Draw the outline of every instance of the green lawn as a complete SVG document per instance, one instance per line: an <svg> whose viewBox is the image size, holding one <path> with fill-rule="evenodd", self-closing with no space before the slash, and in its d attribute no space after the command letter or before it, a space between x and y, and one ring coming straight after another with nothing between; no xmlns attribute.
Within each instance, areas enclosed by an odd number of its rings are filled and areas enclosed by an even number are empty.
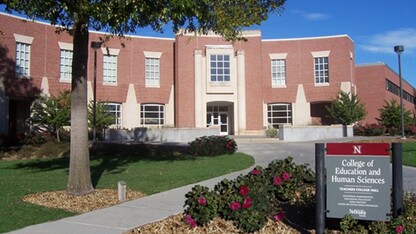
<svg viewBox="0 0 416 234"><path fill-rule="evenodd" d="M247 168L254 164L254 158L241 153L211 157L194 157L186 155L168 156L159 156L147 150L144 156L139 152L135 152L130 155L117 155L109 151L107 155L93 153L91 165L92 180L95 188L117 188L117 183L121 180L125 181L128 187L133 190L139 190L149 195L181 186L197 182ZM57 159L45 159L10 161L0 161L0 233L22 228L26 226L74 215L74 213L43 207L22 202L22 196L38 192L62 190L66 188L69 161L67 157Z"/></svg>
<svg viewBox="0 0 416 234"><path fill-rule="evenodd" d="M402 144L402 159L403 165L414 167L416 167L416 142L407 142Z"/></svg>

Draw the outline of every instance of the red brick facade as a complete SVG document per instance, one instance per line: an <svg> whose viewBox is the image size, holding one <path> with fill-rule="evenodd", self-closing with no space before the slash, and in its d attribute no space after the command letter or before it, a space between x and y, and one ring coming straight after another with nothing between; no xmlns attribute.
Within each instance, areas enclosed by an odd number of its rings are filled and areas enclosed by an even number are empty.
<svg viewBox="0 0 416 234"><path fill-rule="evenodd" d="M141 104L156 104L164 106L164 112L162 116L165 120L162 126L182 128L206 127L211 124L216 124L218 113L210 112L209 107L219 107L226 118L226 134L246 134L259 133L268 127L269 115L268 109L271 104L287 104L291 109L288 117L293 125L311 124L316 120L327 124L325 105L335 98L340 90L358 94L368 111L367 117L363 122L373 123L384 100L398 97L386 90L386 79L398 85L398 76L387 65L381 64L356 67L354 61L354 43L347 35L313 38L262 40L260 31L247 32L247 41L230 43L215 35L196 36L190 35L179 35L171 39L131 36L123 39L113 38L97 51L97 101L119 103L122 107L123 124L118 127L129 128L142 126L140 108ZM9 120L9 117L20 116L17 112L21 111L20 101L31 102L35 96L41 93L56 95L61 91L70 88L70 83L60 80L60 43L72 45L72 38L65 32L57 34L54 26L38 22L23 22L20 18L0 13L0 26L5 35L0 40L0 57L1 73L4 93L0 94L3 101L0 108L7 115L0 120L1 133L19 132L21 129L10 130L16 127L16 120ZM19 36L31 38L30 49L30 78L15 78L16 41ZM212 53L224 53L230 56L231 81L218 83L210 82L210 57ZM115 84L104 84L103 79L103 55L107 53L106 48L117 53L117 80ZM160 81L157 87L146 86L146 69L145 62L149 53L157 55L160 62L159 73ZM271 60L276 57L285 59L285 84L280 86L272 86L272 69ZM315 82L314 58L323 56L328 58L328 81L321 85ZM93 84L94 70L94 50L90 48L88 67L89 93ZM99 41L103 34L95 32L90 32L90 41ZM405 81L403 88L414 97L416 90ZM407 109L415 111L415 105L406 101L405 105ZM225 118L218 121L224 123Z"/></svg>

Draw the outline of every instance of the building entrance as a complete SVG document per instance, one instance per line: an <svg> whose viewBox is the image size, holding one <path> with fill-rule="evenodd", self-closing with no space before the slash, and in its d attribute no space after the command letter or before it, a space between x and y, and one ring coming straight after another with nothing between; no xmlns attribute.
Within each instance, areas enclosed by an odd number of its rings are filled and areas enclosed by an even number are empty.
<svg viewBox="0 0 416 234"><path fill-rule="evenodd" d="M228 110L228 106L208 106L207 109L207 127L214 126L218 126L220 130L220 135L228 135L229 133L229 129Z"/></svg>

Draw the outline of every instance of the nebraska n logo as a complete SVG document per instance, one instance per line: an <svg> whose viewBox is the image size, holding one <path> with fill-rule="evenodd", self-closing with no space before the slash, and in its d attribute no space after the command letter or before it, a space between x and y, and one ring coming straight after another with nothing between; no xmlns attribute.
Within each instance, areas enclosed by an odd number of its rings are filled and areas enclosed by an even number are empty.
<svg viewBox="0 0 416 234"><path fill-rule="evenodd" d="M363 153L361 151L361 147L363 146L360 145L356 146L355 144L353 147L353 154L359 154Z"/></svg>

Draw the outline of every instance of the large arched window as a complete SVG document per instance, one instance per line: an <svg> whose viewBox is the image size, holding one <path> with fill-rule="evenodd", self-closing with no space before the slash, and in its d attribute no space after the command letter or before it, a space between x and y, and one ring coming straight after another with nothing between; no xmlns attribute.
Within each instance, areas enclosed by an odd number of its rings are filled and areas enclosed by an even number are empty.
<svg viewBox="0 0 416 234"><path fill-rule="evenodd" d="M279 128L279 124L291 124L292 122L292 108L291 104L287 103L274 103L272 104L268 104L267 114L268 116L268 123L275 128Z"/></svg>
<svg viewBox="0 0 416 234"><path fill-rule="evenodd" d="M158 104L143 104L141 105L140 116L140 124L143 126L155 126L159 127L164 125L164 121L165 111L164 105Z"/></svg>
<svg viewBox="0 0 416 234"><path fill-rule="evenodd" d="M121 104L119 103L101 103L105 106L104 107L105 112L110 114L114 116L114 123L115 127L120 128L122 127L122 118L121 113L122 115L121 108Z"/></svg>

